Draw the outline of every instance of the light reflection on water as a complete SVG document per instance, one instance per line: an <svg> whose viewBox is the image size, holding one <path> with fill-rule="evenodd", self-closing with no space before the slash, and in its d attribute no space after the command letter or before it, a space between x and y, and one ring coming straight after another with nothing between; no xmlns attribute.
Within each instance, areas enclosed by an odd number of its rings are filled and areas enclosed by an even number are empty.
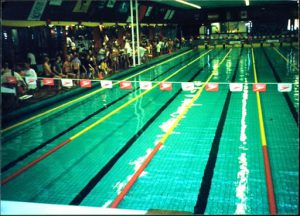
<svg viewBox="0 0 300 216"><path fill-rule="evenodd" d="M244 86L242 102L242 115L241 122L240 143L241 141L239 148L241 152L239 157L238 158L239 166L239 170L237 174L237 179L238 183L236 189L236 196L237 200L236 205L235 214L244 214L248 213L250 209L248 205L247 204L248 182L248 178L249 172L247 160L247 137L246 130L247 126L246 122L247 110L248 90L247 77L245 73L244 83L245 82ZM247 65L249 70L250 63L250 59L248 55L248 60ZM241 72L243 72L242 69ZM249 56L249 51L248 54Z"/></svg>

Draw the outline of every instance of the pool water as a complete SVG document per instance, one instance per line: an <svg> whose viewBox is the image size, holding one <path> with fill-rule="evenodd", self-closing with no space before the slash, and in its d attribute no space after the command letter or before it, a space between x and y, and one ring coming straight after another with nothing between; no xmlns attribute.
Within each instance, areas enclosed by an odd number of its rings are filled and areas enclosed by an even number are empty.
<svg viewBox="0 0 300 216"><path fill-rule="evenodd" d="M210 81L219 83L219 92L208 92L204 90L173 131L117 208L142 210L157 209L194 212L197 203L206 197L205 214L269 214L269 209L256 96L252 89L254 78L251 48L222 49L189 51L185 54L130 79L133 83L133 90L123 90L117 85L45 115L27 123L2 133L2 180L12 175L25 166L100 119L106 119L6 183L1 186L1 195L3 200L88 206L109 207L131 178L194 96L198 90L182 91L180 82L200 81L205 82L228 52L229 54ZM298 126L299 96L298 49L285 47L276 48L288 61L278 54L273 47L253 48L258 82L267 83L267 91L260 93L266 137L277 209L279 214L298 214L299 141ZM166 81L174 82L171 91L161 91L157 86L136 100L134 99L145 91L138 88L138 81L160 81L164 80L172 74L176 74ZM293 83L293 90L288 93L278 92L276 82ZM242 92L229 92L229 82L236 82L245 84ZM206 164L213 159L210 153L214 142L218 147L214 168ZM204 176L212 174L210 187L205 186ZM119 111L109 115L121 106ZM125 106L128 101L133 101Z"/></svg>

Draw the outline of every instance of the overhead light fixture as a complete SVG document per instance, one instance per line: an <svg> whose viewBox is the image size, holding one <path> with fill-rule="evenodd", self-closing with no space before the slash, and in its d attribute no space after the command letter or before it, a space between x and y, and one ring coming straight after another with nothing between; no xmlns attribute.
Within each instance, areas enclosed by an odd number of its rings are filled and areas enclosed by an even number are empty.
<svg viewBox="0 0 300 216"><path fill-rule="evenodd" d="M194 7L198 9L200 9L202 8L198 5L191 3L188 2L183 0L177 0L175 1L186 5L188 5Z"/></svg>
<svg viewBox="0 0 300 216"><path fill-rule="evenodd" d="M246 7L247 6L251 5L250 4L250 0L245 0Z"/></svg>

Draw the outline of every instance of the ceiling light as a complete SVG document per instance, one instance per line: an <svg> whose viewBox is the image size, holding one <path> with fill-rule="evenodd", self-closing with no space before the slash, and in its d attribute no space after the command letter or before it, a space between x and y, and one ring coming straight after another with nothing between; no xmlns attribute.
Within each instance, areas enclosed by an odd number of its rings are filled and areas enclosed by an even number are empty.
<svg viewBox="0 0 300 216"><path fill-rule="evenodd" d="M246 7L247 6L251 5L250 4L250 0L245 0Z"/></svg>
<svg viewBox="0 0 300 216"><path fill-rule="evenodd" d="M198 9L200 9L202 8L198 5L191 3L188 2L183 0L177 0L175 1L186 5L188 5L194 7Z"/></svg>

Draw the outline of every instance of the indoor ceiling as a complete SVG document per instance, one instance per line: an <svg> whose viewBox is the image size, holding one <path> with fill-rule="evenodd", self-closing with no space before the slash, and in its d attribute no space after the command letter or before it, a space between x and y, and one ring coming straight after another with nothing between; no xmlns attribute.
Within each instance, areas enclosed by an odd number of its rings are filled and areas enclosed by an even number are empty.
<svg viewBox="0 0 300 216"><path fill-rule="evenodd" d="M183 0L189 3L192 3L201 7L201 9L218 8L240 7L242 7L246 6L245 0ZM295 0L249 0L250 7L251 6L261 6L268 5L281 4L289 2L298 2ZM156 2L168 5L179 8L186 9L196 9L194 7L180 3L175 0L153 0L151 1Z"/></svg>

